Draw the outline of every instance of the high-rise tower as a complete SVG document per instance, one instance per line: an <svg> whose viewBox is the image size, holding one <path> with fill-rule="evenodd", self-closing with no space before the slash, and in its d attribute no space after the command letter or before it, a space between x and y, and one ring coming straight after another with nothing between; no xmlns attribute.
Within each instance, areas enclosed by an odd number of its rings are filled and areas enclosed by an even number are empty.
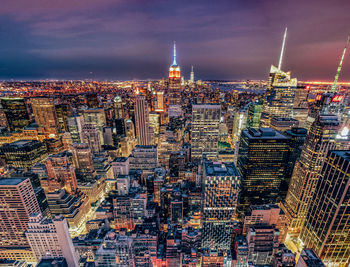
<svg viewBox="0 0 350 267"><path fill-rule="evenodd" d="M319 173L326 156L329 149L334 149L336 144L335 140L339 129L340 123L336 115L319 115L311 127L302 150L299 161L295 165L285 202L282 203L282 207L286 214L289 222L289 226L288 233L293 236L298 236L304 223L309 204L312 199Z"/></svg>
<svg viewBox="0 0 350 267"><path fill-rule="evenodd" d="M287 30L286 28L284 35L282 47L278 67L272 65L270 71L267 87L266 98L263 107L261 118L261 127L270 127L270 122L273 117L293 117L293 109L295 92L297 87L297 78L291 78L291 73L282 71L281 69L285 46L285 42L287 34Z"/></svg>
<svg viewBox="0 0 350 267"><path fill-rule="evenodd" d="M300 237L305 247L313 248L318 255L327 266L349 266L350 240L349 222L350 220L350 150L335 150L329 152L324 164L321 172L316 184L315 193L306 216L306 222L302 230Z"/></svg>
<svg viewBox="0 0 350 267"><path fill-rule="evenodd" d="M149 122L149 114L148 105L146 101L146 97L142 94L141 93L137 95L136 94L135 107L135 115L136 133L137 141L139 145L151 145L152 141L152 136L150 131Z"/></svg>
<svg viewBox="0 0 350 267"><path fill-rule="evenodd" d="M180 68L177 62L176 55L176 43L174 43L173 58L173 62L169 69L168 93L169 97L169 117L176 117L181 116L181 90L182 86L181 85L181 77Z"/></svg>

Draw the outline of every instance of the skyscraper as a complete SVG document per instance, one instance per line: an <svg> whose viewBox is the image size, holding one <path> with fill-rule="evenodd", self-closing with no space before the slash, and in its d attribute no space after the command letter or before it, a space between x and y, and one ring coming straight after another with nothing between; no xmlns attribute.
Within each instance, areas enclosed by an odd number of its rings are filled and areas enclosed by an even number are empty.
<svg viewBox="0 0 350 267"><path fill-rule="evenodd" d="M16 131L21 130L25 127L29 125L30 122L28 113L27 108L25 102L23 98L1 98L1 104L7 120L7 122L11 131Z"/></svg>
<svg viewBox="0 0 350 267"><path fill-rule="evenodd" d="M40 213L40 209L33 189L29 178L0 178L0 258L17 259L25 259L31 262L30 254L31 254L28 242L25 236L25 232L28 227L29 216L33 213ZM14 258L16 253L20 257L18 258ZM17 253L13 252L11 251L17 251ZM20 250L24 250L21 253Z"/></svg>
<svg viewBox="0 0 350 267"><path fill-rule="evenodd" d="M221 163L205 160L203 164L202 202L203 225L202 236L202 248L213 250L229 250L232 242L233 225L238 202L238 194L240 186L240 180L238 171L233 163Z"/></svg>
<svg viewBox="0 0 350 267"><path fill-rule="evenodd" d="M182 112L181 107L182 103L181 102L181 88L182 90L181 79L180 66L178 65L176 57L176 45L174 42L173 62L169 69L168 91L169 101L169 106L168 111L169 117L176 117L181 116Z"/></svg>
<svg viewBox="0 0 350 267"><path fill-rule="evenodd" d="M261 115L263 105L263 101L261 100L257 100L249 105L247 123L247 128L259 128Z"/></svg>
<svg viewBox="0 0 350 267"><path fill-rule="evenodd" d="M40 214L34 212L29 219L28 228L26 232L26 236L33 252L36 257L38 262L43 258L52 258L63 257L66 259L68 266L77 267L79 266L78 261L78 256L75 251L68 229L68 225L67 221L63 215L56 216L52 219L45 218Z"/></svg>
<svg viewBox="0 0 350 267"><path fill-rule="evenodd" d="M91 150L87 144L83 143L74 143L72 146L73 164L76 169L76 173L79 179L83 181L88 180L93 180L96 174L94 169Z"/></svg>
<svg viewBox="0 0 350 267"><path fill-rule="evenodd" d="M44 132L48 134L50 138L54 137L58 134L60 127L56 112L55 106L52 98L45 98L41 97L39 98L31 98L31 105L35 119L36 122L39 126L43 128Z"/></svg>
<svg viewBox="0 0 350 267"><path fill-rule="evenodd" d="M300 237L305 247L314 249L314 250L327 266L349 266L350 262L350 206L350 151L333 150L329 151L326 159L316 183L314 196L310 203L306 217L305 224L301 232Z"/></svg>
<svg viewBox="0 0 350 267"><path fill-rule="evenodd" d="M192 105L192 120L191 143L191 157L196 160L201 159L204 153L208 159L215 159L217 155L218 150L219 132L219 127L220 121L221 109L220 105L210 104L206 104L202 105Z"/></svg>
<svg viewBox="0 0 350 267"><path fill-rule="evenodd" d="M102 150L99 132L95 127L93 124L84 124L82 128L81 137L81 139L82 143L86 143L90 148L93 153L96 154L100 153Z"/></svg>
<svg viewBox="0 0 350 267"><path fill-rule="evenodd" d="M71 163L70 157L71 155L67 152L63 152L55 155L51 155L48 159L46 163L46 167L48 176L47 185L43 185L47 192L53 192L60 189L64 188L68 193L74 193L78 187L75 173L73 165Z"/></svg>
<svg viewBox="0 0 350 267"><path fill-rule="evenodd" d="M285 201L282 206L290 222L288 231L290 235L298 236L303 225L310 201L312 200L316 182L323 163L329 149L335 149L335 140L340 124L336 115L319 115L312 125L307 137L300 156L300 160L296 163L294 169Z"/></svg>
<svg viewBox="0 0 350 267"><path fill-rule="evenodd" d="M124 118L124 115L123 104L122 100L120 96L116 96L114 99L114 105L115 119L120 119Z"/></svg>
<svg viewBox="0 0 350 267"><path fill-rule="evenodd" d="M149 123L149 114L148 105L146 101L146 97L142 94L138 94L137 96L136 94L135 105L135 118L136 130L136 134L138 145L151 145L152 139Z"/></svg>
<svg viewBox="0 0 350 267"><path fill-rule="evenodd" d="M281 70L283 55L284 55L285 43L287 35L287 27L284 33L284 36L282 46L278 67L272 65L270 71L267 87L266 98L262 110L260 126L263 127L270 127L270 122L271 118L276 117L292 117L293 113L294 99L295 93L297 86L297 78L291 78L290 72L285 72Z"/></svg>
<svg viewBox="0 0 350 267"><path fill-rule="evenodd" d="M286 167L289 152L290 138L271 128L261 128L257 130L252 127L247 130L243 130L241 136L238 159L237 163L237 167L242 179L242 189L240 197L240 202L242 209L252 204L257 205L275 203L283 199L287 192L288 188L288 182L285 177Z"/></svg>

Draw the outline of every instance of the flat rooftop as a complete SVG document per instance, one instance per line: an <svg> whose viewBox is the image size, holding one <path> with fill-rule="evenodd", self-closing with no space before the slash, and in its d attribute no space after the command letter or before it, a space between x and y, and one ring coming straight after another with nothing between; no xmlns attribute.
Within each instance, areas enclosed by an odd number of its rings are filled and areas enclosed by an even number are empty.
<svg viewBox="0 0 350 267"><path fill-rule="evenodd" d="M0 178L0 185L17 185L29 178L19 178L15 177L17 178Z"/></svg>
<svg viewBox="0 0 350 267"><path fill-rule="evenodd" d="M211 176L239 176L239 173L234 164L235 163L219 162L205 162L204 165L206 171L206 175Z"/></svg>
<svg viewBox="0 0 350 267"><path fill-rule="evenodd" d="M251 139L290 139L290 137L286 136L280 132L271 128L260 128L258 129L250 128L247 130L243 130L242 133L244 135Z"/></svg>

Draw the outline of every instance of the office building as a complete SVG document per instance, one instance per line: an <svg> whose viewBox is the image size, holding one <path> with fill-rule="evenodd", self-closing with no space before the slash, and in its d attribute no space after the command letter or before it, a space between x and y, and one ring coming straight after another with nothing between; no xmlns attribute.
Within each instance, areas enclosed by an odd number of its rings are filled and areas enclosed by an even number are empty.
<svg viewBox="0 0 350 267"><path fill-rule="evenodd" d="M77 193L74 195L65 193L65 190L62 189L55 192L48 192L47 195L48 204L51 211L52 216L59 215L63 215L66 219L69 225L69 232L72 237L78 236L86 230L86 223L90 218L91 206L89 200L87 196L81 193Z"/></svg>
<svg viewBox="0 0 350 267"><path fill-rule="evenodd" d="M146 97L142 94L137 94L135 100L135 114L136 136L138 145L151 145L152 143L152 138L150 126L149 121L149 114L148 105L146 101Z"/></svg>
<svg viewBox="0 0 350 267"><path fill-rule="evenodd" d="M93 124L84 124L82 128L81 135L81 141L82 143L86 143L90 148L93 154L97 154L101 152L102 150L101 144L101 140L99 132L95 127Z"/></svg>
<svg viewBox="0 0 350 267"><path fill-rule="evenodd" d="M158 166L158 150L157 146L147 145L149 146L137 145L136 145L134 149L133 148L132 153L129 158L130 169L133 170L152 170Z"/></svg>
<svg viewBox="0 0 350 267"><path fill-rule="evenodd" d="M201 159L203 154L209 159L214 159L217 157L219 136L219 127L220 121L221 109L220 105L210 104L203 105L192 105L192 118L191 147L191 155L192 159L197 160Z"/></svg>
<svg viewBox="0 0 350 267"><path fill-rule="evenodd" d="M250 206L246 212L244 217L243 234L247 234L249 227L252 227L256 225L268 225L273 226L278 229L280 233L278 238L280 243L283 244L287 234L288 226L286 216L279 206L275 204L268 204L264 205L254 205Z"/></svg>
<svg viewBox="0 0 350 267"><path fill-rule="evenodd" d="M29 262L35 262L27 240L25 234L28 227L29 216L33 213L40 213L40 209L33 189L29 178L0 178L0 258L4 259L21 260L25 260Z"/></svg>
<svg viewBox="0 0 350 267"><path fill-rule="evenodd" d="M32 167L36 163L44 162L48 155L46 146L42 143L36 140L19 140L9 144L5 144L0 147L0 151L4 158L7 165L14 167L21 168L28 168Z"/></svg>
<svg viewBox="0 0 350 267"><path fill-rule="evenodd" d="M19 131L30 124L29 116L25 102L23 98L1 98L1 104L10 130L13 131Z"/></svg>
<svg viewBox="0 0 350 267"><path fill-rule="evenodd" d="M247 124L247 128L259 128L261 115L263 105L263 101L261 100L257 100L249 105L248 112Z"/></svg>
<svg viewBox="0 0 350 267"><path fill-rule="evenodd" d="M275 130L283 132L287 130L291 130L292 128L296 128L299 126L299 122L296 120L292 118L282 117L272 117L270 123L271 128L275 129Z"/></svg>
<svg viewBox="0 0 350 267"><path fill-rule="evenodd" d="M92 181L96 175L93 164L92 154L91 150L87 144L83 143L74 143L72 146L72 156L73 164L75 168L75 172L79 181Z"/></svg>
<svg viewBox="0 0 350 267"><path fill-rule="evenodd" d="M285 72L278 68L272 65L270 71L267 88L266 99L263 106L261 118L261 127L271 127L270 121L274 117L287 117L289 118L293 116L294 97L297 86L297 78L291 78L290 72Z"/></svg>
<svg viewBox="0 0 350 267"><path fill-rule="evenodd" d="M279 236L279 230L272 226L266 225L257 225L248 228L247 237L246 237L248 245L248 265L251 264L252 266L261 265L268 265L272 263L273 257L278 251L279 244L278 240Z"/></svg>
<svg viewBox="0 0 350 267"><path fill-rule="evenodd" d="M178 110L179 108L181 112L181 92L182 88L181 83L181 76L180 67L177 62L176 53L176 44L174 43L173 57L173 61L172 64L169 69L168 91L169 99L169 110L173 107L170 106L174 106L173 110ZM169 116L171 115L170 113Z"/></svg>
<svg viewBox="0 0 350 267"><path fill-rule="evenodd" d="M114 99L114 107L115 119L121 119L125 118L124 116L124 112L122 98L120 96L116 96Z"/></svg>
<svg viewBox="0 0 350 267"><path fill-rule="evenodd" d="M304 145L307 134L307 130L304 128L293 128L290 130L286 130L284 133L285 135L290 137L291 139L290 146L290 150L287 169L286 172L286 177L291 178L294 169L295 163L299 160L303 146Z"/></svg>
<svg viewBox="0 0 350 267"><path fill-rule="evenodd" d="M54 103L52 98L47 98L42 97L38 98L31 98L31 105L35 119L35 120L38 125L38 126L42 128L44 133L48 135L51 139L52 138L56 137L60 129L60 127Z"/></svg>
<svg viewBox="0 0 350 267"><path fill-rule="evenodd" d="M45 218L40 214L34 212L29 219L28 228L26 232L26 236L33 252L38 262L43 258L47 259L49 258L54 259L60 257L64 257L67 262L68 266L78 267L78 256L75 251L72 240L69 234L67 221L64 216L56 216L52 219Z"/></svg>
<svg viewBox="0 0 350 267"><path fill-rule="evenodd" d="M71 154L66 151L61 153L54 155L49 156L46 163L46 168L48 177L46 182L42 184L43 188L48 192L54 192L61 189L65 189L68 193L72 193L76 192L77 188L78 188L77 181L73 164L71 162Z"/></svg>
<svg viewBox="0 0 350 267"><path fill-rule="evenodd" d="M300 160L296 163L294 169L285 201L281 207L283 208L288 218L289 223L289 227L288 231L290 235L298 236L304 223L309 204L313 197L316 182L323 163L326 157L328 150L335 148L335 141L339 128L339 121L336 115L319 115L312 125L310 130L307 136L300 156Z"/></svg>
<svg viewBox="0 0 350 267"><path fill-rule="evenodd" d="M247 208L252 204L257 205L275 203L285 198L288 188L288 181L285 176L286 168L289 154L290 138L277 131L270 128L263 128L257 129L252 128L242 131L237 164L237 168L241 176L242 182L242 188L240 198L240 205L242 209Z"/></svg>
<svg viewBox="0 0 350 267"><path fill-rule="evenodd" d="M304 226L301 232L300 237L305 247L312 248L327 266L348 266L350 257L350 192L350 150L333 150L329 152L317 179L316 183L314 196L310 202L306 217Z"/></svg>
<svg viewBox="0 0 350 267"><path fill-rule="evenodd" d="M213 250L229 250L231 246L234 220L236 216L236 212L238 201L238 194L240 186L240 179L238 171L233 163L218 163L205 160L203 164L202 203L202 221L203 225L202 232L202 248Z"/></svg>
<svg viewBox="0 0 350 267"><path fill-rule="evenodd" d="M75 116L69 117L67 118L68 128L69 132L70 132L73 143L78 143L82 142L81 139L82 125L83 127L84 121L83 116L81 115L79 116Z"/></svg>

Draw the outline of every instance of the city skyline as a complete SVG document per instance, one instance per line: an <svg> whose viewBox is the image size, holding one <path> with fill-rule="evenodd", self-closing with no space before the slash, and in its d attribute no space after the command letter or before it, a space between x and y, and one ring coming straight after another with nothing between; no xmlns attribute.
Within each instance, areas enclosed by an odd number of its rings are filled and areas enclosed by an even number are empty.
<svg viewBox="0 0 350 267"><path fill-rule="evenodd" d="M277 65L281 46L284 28L289 27L282 69L286 71L291 70L293 75L302 80L310 80L332 81L347 38L350 17L347 13L349 3L339 0L339 5L325 1L311 1L297 5L291 1L287 1L282 5L276 1L263 2L257 1L242 2L222 1L218 6L210 1L165 3L158 1L133 1L127 5L120 1L103 0L97 3L90 1L79 2L63 1L48 4L42 0L31 1L30 5L21 0L15 2L5 0L0 11L0 19L2 23L0 53L2 60L0 68L0 79L95 79L99 80L158 79L166 76L166 69L171 64L173 40L177 41L178 62L185 78L189 78L192 64L197 79L266 79L271 64ZM350 59L345 58L339 82L349 82Z"/></svg>

